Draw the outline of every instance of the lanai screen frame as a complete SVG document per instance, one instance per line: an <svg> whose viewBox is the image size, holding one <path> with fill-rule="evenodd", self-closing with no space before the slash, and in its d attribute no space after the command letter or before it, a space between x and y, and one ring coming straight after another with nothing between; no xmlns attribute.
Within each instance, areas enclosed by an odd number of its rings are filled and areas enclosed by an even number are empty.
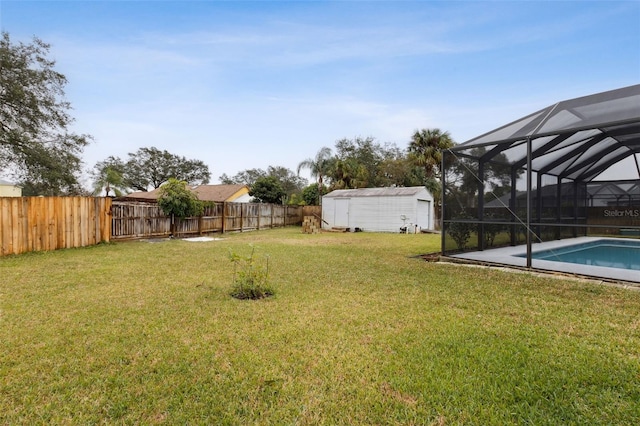
<svg viewBox="0 0 640 426"><path fill-rule="evenodd" d="M494 243L489 237L494 236L496 229L506 229L509 236L504 244L517 245L522 229L527 249L527 267L531 267L532 242L543 241L541 228L553 230L545 239L556 239L587 234L587 226L585 214L588 200L587 186L623 164L629 175L607 182L640 184L640 84L614 90L560 102L461 144L443 153L442 168L442 255L465 251L465 245L459 243L467 233L474 237L470 249L485 250ZM485 199L485 194L499 192L492 201ZM549 199L555 201L555 205L548 206ZM551 215L544 214L549 208L553 211ZM496 190L496 179L502 186ZM556 192L549 198L549 191ZM640 232L640 221L636 226Z"/></svg>

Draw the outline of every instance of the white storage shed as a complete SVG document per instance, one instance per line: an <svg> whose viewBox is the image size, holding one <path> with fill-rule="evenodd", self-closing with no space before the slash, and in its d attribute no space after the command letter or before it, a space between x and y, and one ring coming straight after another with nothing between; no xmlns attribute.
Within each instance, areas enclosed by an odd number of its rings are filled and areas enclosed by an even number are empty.
<svg viewBox="0 0 640 426"><path fill-rule="evenodd" d="M348 228L352 231L357 229L370 232L400 232L403 227L410 233L419 232L423 229L434 230L434 204L432 194L422 186L414 187L369 188L357 189L335 190L322 197L322 206L323 228L327 229L336 228Z"/></svg>

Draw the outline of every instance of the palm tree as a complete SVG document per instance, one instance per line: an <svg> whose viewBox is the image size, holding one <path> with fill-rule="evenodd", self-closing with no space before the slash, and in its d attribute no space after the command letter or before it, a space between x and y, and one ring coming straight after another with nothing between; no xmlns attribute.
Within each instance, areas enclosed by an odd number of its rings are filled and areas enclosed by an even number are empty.
<svg viewBox="0 0 640 426"><path fill-rule="evenodd" d="M412 137L408 149L410 157L416 165L423 167L426 179L433 178L439 179L441 171L440 169L443 151L452 147L454 143L448 132L443 132L439 129L428 129L416 130Z"/></svg>
<svg viewBox="0 0 640 426"><path fill-rule="evenodd" d="M107 160L97 163L92 172L93 180L94 194L100 195L104 189L107 198L112 190L115 196L121 196L123 192L127 190L126 185L124 182L123 167L116 158L110 157Z"/></svg>
<svg viewBox="0 0 640 426"><path fill-rule="evenodd" d="M314 158L309 158L303 161L298 165L297 170L299 176L301 169L309 169L311 176L317 178L318 188L318 205L322 204L321 203L322 191L324 186L323 179L328 173L332 153L331 149L327 147L323 147L318 152Z"/></svg>
<svg viewBox="0 0 640 426"><path fill-rule="evenodd" d="M368 171L364 165L360 164L354 159L348 159L342 160L336 160L334 166L332 173L334 180L334 188L339 189L355 189L366 186L368 179Z"/></svg>
<svg viewBox="0 0 640 426"><path fill-rule="evenodd" d="M442 152L452 147L454 143L448 132L443 132L439 129L428 129L416 130L412 137L408 147L409 157L416 165L423 168L425 176L425 187L430 191L433 196L436 207L436 222L439 223L439 218L441 199L441 172Z"/></svg>

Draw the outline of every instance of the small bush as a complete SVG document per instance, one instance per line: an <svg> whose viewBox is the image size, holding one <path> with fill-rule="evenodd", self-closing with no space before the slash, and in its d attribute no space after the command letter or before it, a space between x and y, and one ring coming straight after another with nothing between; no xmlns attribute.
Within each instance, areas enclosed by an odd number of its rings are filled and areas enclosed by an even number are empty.
<svg viewBox="0 0 640 426"><path fill-rule="evenodd" d="M251 252L249 256L242 256L234 252L229 252L230 259L234 266L233 281L231 296L238 299L250 299L255 300L265 298L274 294L273 289L268 285L269 265L269 257L265 255L263 264L259 264L255 255L255 247L251 246Z"/></svg>
<svg viewBox="0 0 640 426"><path fill-rule="evenodd" d="M485 246L486 248L494 246L495 236L506 230L506 226L502 224L484 224L484 230ZM496 214L492 213L486 213L484 218L489 221L494 220L498 220L499 218Z"/></svg>
<svg viewBox="0 0 640 426"><path fill-rule="evenodd" d="M158 199L158 205L165 215L172 215L181 219L192 216L198 216L202 214L204 210L205 204L196 197L198 196L189 189L186 182L178 180L174 178L170 178L167 183L160 187L160 195Z"/></svg>
<svg viewBox="0 0 640 426"><path fill-rule="evenodd" d="M459 250L463 251L466 247L467 243L470 238L472 232L475 228L475 225L471 223L459 222L451 222L448 227L447 232L455 242ZM463 210L455 216L457 220L468 220L472 217Z"/></svg>

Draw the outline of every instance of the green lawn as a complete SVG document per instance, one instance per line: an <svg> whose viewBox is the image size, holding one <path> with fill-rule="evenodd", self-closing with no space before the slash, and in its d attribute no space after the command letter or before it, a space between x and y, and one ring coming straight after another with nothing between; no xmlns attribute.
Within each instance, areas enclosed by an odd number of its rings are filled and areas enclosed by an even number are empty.
<svg viewBox="0 0 640 426"><path fill-rule="evenodd" d="M222 241L199 243L174 240L160 243L132 242L0 258L0 425L49 423L62 424L364 424L397 425L506 424L640 424L640 292L582 282L461 266L424 262L410 256L439 250L439 236L359 233L304 235L296 228L225 235ZM233 268L228 251L249 255L252 243L260 254L268 254L275 296L259 301L241 301L229 297Z"/></svg>

